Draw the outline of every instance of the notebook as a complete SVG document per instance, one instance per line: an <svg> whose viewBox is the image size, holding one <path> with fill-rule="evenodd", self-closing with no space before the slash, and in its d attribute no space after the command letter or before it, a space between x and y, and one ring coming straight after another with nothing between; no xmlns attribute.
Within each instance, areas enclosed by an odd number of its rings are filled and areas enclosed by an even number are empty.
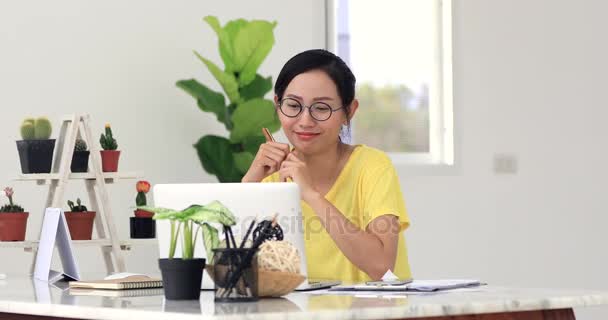
<svg viewBox="0 0 608 320"><path fill-rule="evenodd" d="M406 291L427 292L472 287L481 285L480 280L454 279L448 279L444 280L414 280L408 284L398 285L371 285L365 284L349 285L337 286L328 290L333 291Z"/></svg>
<svg viewBox="0 0 608 320"><path fill-rule="evenodd" d="M161 279L152 278L144 275L132 275L121 278L87 281L73 281L69 282L69 288L102 289L120 290L127 289L157 288L163 287Z"/></svg>
<svg viewBox="0 0 608 320"><path fill-rule="evenodd" d="M112 290L96 289L80 288L74 287L69 290L69 295L84 296L95 296L118 297L129 297L152 296L157 296L165 294L162 288L133 289L129 290Z"/></svg>

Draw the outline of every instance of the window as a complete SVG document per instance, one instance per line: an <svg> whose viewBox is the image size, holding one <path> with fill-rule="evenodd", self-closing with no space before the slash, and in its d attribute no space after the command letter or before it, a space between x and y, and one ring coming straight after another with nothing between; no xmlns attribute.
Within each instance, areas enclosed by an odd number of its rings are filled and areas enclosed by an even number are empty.
<svg viewBox="0 0 608 320"><path fill-rule="evenodd" d="M327 0L327 48L342 57L357 76L357 96L361 105L352 124L350 142L366 144L388 152L396 163L453 164L453 133L451 100L451 7L448 0L389 0L367 1Z"/></svg>

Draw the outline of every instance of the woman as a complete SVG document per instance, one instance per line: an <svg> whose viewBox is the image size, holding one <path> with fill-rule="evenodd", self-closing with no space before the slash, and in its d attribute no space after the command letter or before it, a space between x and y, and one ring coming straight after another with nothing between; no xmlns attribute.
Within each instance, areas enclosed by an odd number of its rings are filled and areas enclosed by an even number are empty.
<svg viewBox="0 0 608 320"><path fill-rule="evenodd" d="M262 144L250 168L244 177L242 182L280 182L290 179L298 185L301 192L308 274L309 279L327 280L332 279L354 282L380 279L389 269L401 279L411 278L404 238L400 233L409 226L409 219L406 213L397 175L391 161L382 151L363 145L347 145L340 140L341 129L349 125L358 108L358 102L355 98L355 78L349 68L340 58L325 50L309 50L296 55L285 64L276 81L274 98L282 128L293 148L286 144L271 141Z"/></svg>

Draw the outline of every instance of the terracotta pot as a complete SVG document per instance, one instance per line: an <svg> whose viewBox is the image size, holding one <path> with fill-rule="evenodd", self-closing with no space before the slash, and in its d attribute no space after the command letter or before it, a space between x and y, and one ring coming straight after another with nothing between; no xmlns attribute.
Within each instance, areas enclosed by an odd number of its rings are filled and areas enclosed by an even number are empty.
<svg viewBox="0 0 608 320"><path fill-rule="evenodd" d="M118 164L120 155L120 151L116 150L101 150L100 153L101 153L102 161L102 171L105 172L117 172L118 168Z"/></svg>
<svg viewBox="0 0 608 320"><path fill-rule="evenodd" d="M85 212L65 212L66 219L72 240L91 240L94 220L96 213L91 211Z"/></svg>
<svg viewBox="0 0 608 320"><path fill-rule="evenodd" d="M134 213L135 217L142 218L152 218L154 214L155 213L143 210L138 209L134 211Z"/></svg>
<svg viewBox="0 0 608 320"><path fill-rule="evenodd" d="M0 213L0 241L24 241L25 237L27 221L29 214L28 212L12 213Z"/></svg>

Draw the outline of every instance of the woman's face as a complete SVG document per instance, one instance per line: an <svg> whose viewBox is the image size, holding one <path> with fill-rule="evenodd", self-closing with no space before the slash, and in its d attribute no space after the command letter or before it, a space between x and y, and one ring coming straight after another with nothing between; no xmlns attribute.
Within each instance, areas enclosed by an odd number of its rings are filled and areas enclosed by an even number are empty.
<svg viewBox="0 0 608 320"><path fill-rule="evenodd" d="M316 154L334 146L338 141L341 127L348 120L334 81L324 72L319 70L312 70L295 76L285 90L283 97L283 109L292 108L297 109L299 104L303 106L310 106L319 102L325 103L332 109L342 108L331 112L331 116L326 121L320 121L312 117L308 108L302 108L302 112L295 117L288 117L277 109L280 121L284 132L291 143L297 150L305 154ZM323 118L323 108L318 108L318 118ZM278 97L275 96L275 104L279 105ZM294 100L284 100L289 98ZM317 106L324 107L319 104Z"/></svg>

